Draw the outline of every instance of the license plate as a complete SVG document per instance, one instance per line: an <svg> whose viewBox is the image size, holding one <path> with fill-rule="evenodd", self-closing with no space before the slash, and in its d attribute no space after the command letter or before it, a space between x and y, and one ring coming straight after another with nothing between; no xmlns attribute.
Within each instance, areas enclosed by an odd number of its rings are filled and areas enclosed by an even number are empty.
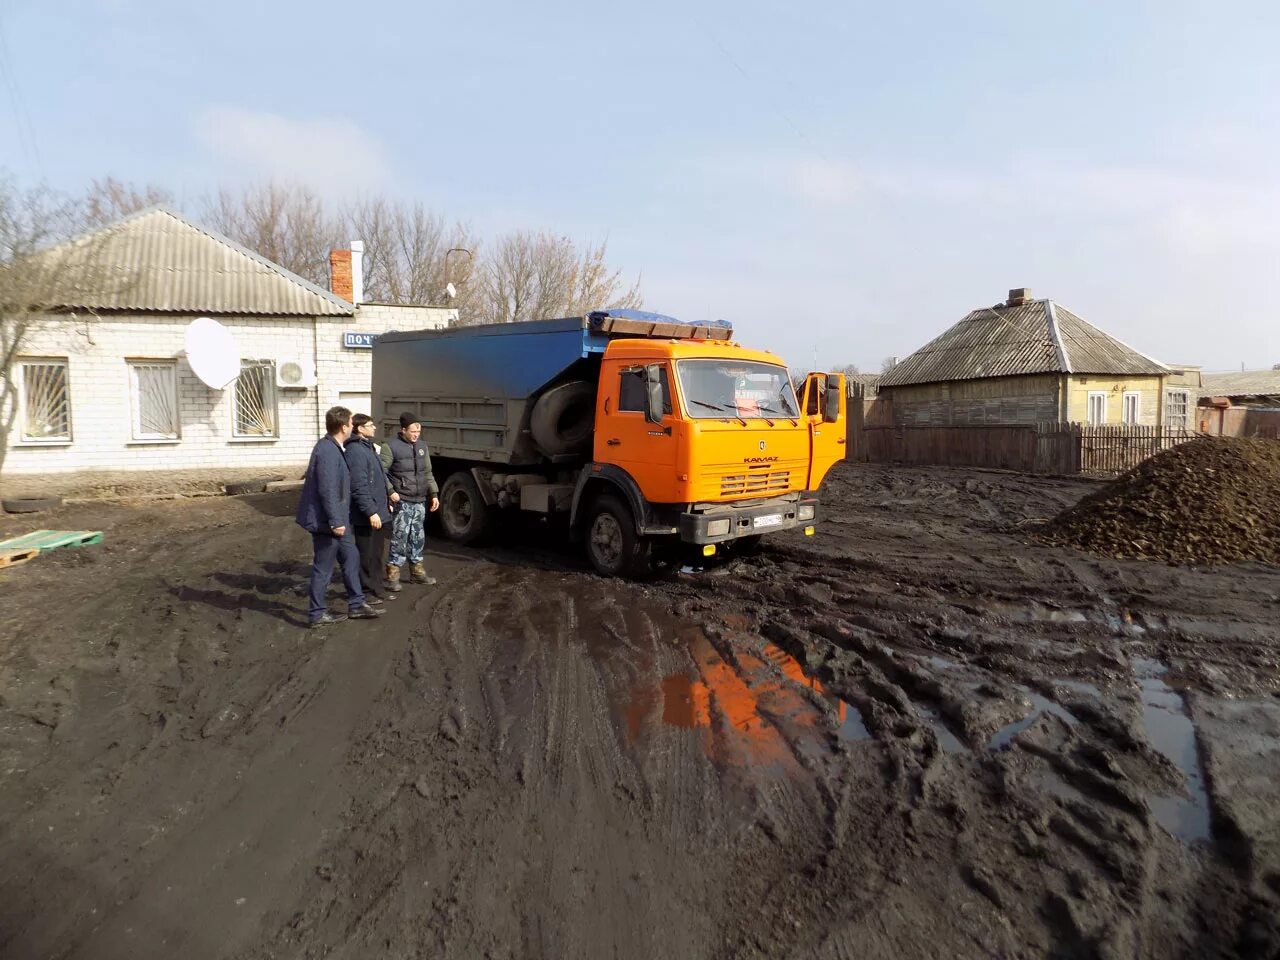
<svg viewBox="0 0 1280 960"><path fill-rule="evenodd" d="M754 519L754 528L770 527L780 525L783 521L783 516L780 514L767 515L759 516Z"/></svg>

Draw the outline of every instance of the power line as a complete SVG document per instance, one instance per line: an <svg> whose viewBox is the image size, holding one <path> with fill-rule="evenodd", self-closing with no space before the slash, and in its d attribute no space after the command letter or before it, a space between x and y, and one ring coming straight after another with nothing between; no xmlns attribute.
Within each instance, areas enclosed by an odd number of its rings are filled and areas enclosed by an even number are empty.
<svg viewBox="0 0 1280 960"><path fill-rule="evenodd" d="M5 33L3 21L0 18L0 77L4 82L8 92L20 141L26 140L25 146L37 169L44 175L43 164L33 123L23 100L17 80L9 66L12 62Z"/></svg>

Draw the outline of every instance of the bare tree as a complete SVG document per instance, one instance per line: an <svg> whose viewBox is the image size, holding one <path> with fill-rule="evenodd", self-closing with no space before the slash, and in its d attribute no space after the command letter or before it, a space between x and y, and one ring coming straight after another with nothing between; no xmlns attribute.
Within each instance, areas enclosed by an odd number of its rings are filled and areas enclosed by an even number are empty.
<svg viewBox="0 0 1280 960"><path fill-rule="evenodd" d="M326 210L322 200L307 186L267 182L249 187L239 193L224 189L205 201L203 218L208 224L244 246L323 288L329 288L328 252L346 240L343 220Z"/></svg>
<svg viewBox="0 0 1280 960"><path fill-rule="evenodd" d="M845 364L845 365L833 367L830 372L839 373L848 376L854 375L860 373L858 366L851 363Z"/></svg>
<svg viewBox="0 0 1280 960"><path fill-rule="evenodd" d="M886 356L881 363L881 374L886 373L898 364L897 356Z"/></svg>
<svg viewBox="0 0 1280 960"><path fill-rule="evenodd" d="M165 188L150 184L140 189L110 177L92 182L79 205L77 215L81 229L92 230L105 226L133 213L157 205L171 205L174 200L173 194Z"/></svg>
<svg viewBox="0 0 1280 960"><path fill-rule="evenodd" d="M64 306L83 302L85 295L128 282L110 273L101 259L102 236L90 236L54 247L84 225L83 206L44 187L21 189L9 180L0 181L0 468L19 413L18 376L14 374L19 358L41 327ZM36 395L28 392L25 428L35 433L54 428L70 414L65 386L65 372L50 368L38 374L48 381Z"/></svg>
<svg viewBox="0 0 1280 960"><path fill-rule="evenodd" d="M570 238L546 233L518 231L502 237L491 246L480 267L473 313L464 318L466 322L485 323L517 322L548 317L577 315L598 308L635 308L642 304L638 282L629 288L624 285L620 271L610 269L606 262L606 242L580 251Z"/></svg>
<svg viewBox="0 0 1280 960"><path fill-rule="evenodd" d="M405 204L379 197L356 204L345 214L352 235L365 243L365 294L367 299L398 303L438 304L444 302L446 286L452 281L459 295L451 304L466 313L471 297L471 279L475 249L478 244L463 223L446 224L444 218L430 213L421 203ZM465 250L466 254L449 257L449 250Z"/></svg>

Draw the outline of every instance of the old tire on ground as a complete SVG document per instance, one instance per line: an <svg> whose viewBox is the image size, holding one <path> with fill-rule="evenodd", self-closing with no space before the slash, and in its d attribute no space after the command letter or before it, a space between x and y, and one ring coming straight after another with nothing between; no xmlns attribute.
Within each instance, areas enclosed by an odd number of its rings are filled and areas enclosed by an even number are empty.
<svg viewBox="0 0 1280 960"><path fill-rule="evenodd" d="M0 501L0 505L8 513L18 514L33 513L55 508L61 505L62 501L60 497L45 497L43 498L10 498Z"/></svg>
<svg viewBox="0 0 1280 960"><path fill-rule="evenodd" d="M267 483L283 480L281 475L272 475L224 484L225 493L232 496L265 492Z"/></svg>
<svg viewBox="0 0 1280 960"><path fill-rule="evenodd" d="M585 530L585 538L588 557L595 570L604 577L644 578L651 573L650 553L651 543L636 533L635 521L630 509L616 496L606 493L595 500L588 515Z"/></svg>
<svg viewBox="0 0 1280 960"><path fill-rule="evenodd" d="M471 544L481 542L491 535L495 522L496 509L486 504L472 475L465 470L450 474L441 489L439 515L441 525L446 535L456 543Z"/></svg>
<svg viewBox="0 0 1280 960"><path fill-rule="evenodd" d="M596 390L595 384L583 381L572 381L553 388L545 393L536 401L530 419L530 431L536 446L543 455L550 457L589 452L594 425Z"/></svg>

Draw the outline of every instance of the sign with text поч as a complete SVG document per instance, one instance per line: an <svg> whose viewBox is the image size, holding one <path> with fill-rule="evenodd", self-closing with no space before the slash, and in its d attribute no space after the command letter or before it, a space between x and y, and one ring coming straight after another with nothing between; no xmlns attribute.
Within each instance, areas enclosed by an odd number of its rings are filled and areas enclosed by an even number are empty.
<svg viewBox="0 0 1280 960"><path fill-rule="evenodd" d="M343 346L348 348L371 349L377 334L354 332L344 332L343 337Z"/></svg>

